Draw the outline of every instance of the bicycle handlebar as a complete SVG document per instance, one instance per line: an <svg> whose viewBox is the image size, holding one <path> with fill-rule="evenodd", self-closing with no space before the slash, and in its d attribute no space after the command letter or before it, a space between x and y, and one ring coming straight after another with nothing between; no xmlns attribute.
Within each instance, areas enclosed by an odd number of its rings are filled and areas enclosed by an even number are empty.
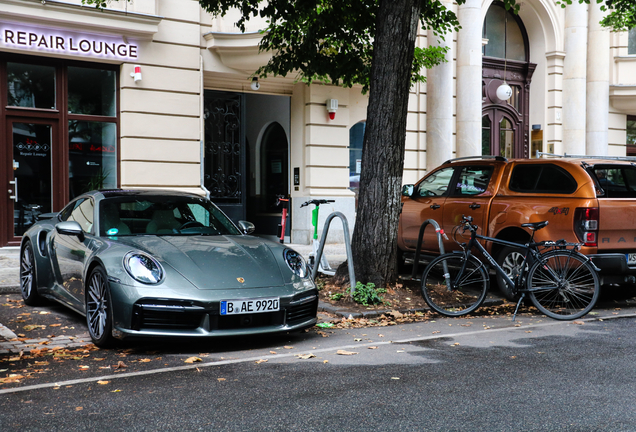
<svg viewBox="0 0 636 432"><path fill-rule="evenodd" d="M311 200L304 203L300 206L301 208L310 204L315 204L313 205L319 206L320 204L324 204L332 202L335 202L335 200L315 199L316 200Z"/></svg>

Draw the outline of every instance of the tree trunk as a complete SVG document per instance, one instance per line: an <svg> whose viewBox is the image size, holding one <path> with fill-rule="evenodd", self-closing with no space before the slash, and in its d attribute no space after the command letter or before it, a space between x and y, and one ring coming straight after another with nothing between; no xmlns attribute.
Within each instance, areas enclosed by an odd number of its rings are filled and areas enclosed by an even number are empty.
<svg viewBox="0 0 636 432"><path fill-rule="evenodd" d="M376 22L376 33L373 48L373 58L366 129L363 146L361 174L357 213L352 245L356 280L365 283L371 282L380 287L397 280L397 270L396 265L398 220L401 209L401 190L403 173L408 103L414 50L421 8L420 0L381 0ZM348 273L344 264L338 271L338 276Z"/></svg>

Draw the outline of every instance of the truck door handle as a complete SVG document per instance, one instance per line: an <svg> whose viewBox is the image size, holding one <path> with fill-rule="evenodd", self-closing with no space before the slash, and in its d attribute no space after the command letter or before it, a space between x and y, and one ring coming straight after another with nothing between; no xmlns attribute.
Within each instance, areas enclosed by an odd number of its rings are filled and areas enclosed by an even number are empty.
<svg viewBox="0 0 636 432"><path fill-rule="evenodd" d="M480 208L480 204L474 203L473 203L469 205L470 210L471 209L475 209Z"/></svg>
<svg viewBox="0 0 636 432"><path fill-rule="evenodd" d="M441 206L438 204L434 204L430 206L430 208L436 210L434 209L439 209Z"/></svg>

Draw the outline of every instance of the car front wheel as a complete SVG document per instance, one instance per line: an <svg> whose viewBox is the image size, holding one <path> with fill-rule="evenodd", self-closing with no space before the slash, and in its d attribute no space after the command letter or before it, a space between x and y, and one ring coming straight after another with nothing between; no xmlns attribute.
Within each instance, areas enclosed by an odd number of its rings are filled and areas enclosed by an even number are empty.
<svg viewBox="0 0 636 432"><path fill-rule="evenodd" d="M35 306L41 304L42 298L39 294L37 288L37 283L35 267L35 259L31 241L26 241L22 250L20 260L20 285L22 297L26 305Z"/></svg>
<svg viewBox="0 0 636 432"><path fill-rule="evenodd" d="M91 273L88 282L86 293L86 316L89 333L94 344L102 349L113 345L114 339L112 336L112 307L107 277L105 271L100 267L96 267Z"/></svg>

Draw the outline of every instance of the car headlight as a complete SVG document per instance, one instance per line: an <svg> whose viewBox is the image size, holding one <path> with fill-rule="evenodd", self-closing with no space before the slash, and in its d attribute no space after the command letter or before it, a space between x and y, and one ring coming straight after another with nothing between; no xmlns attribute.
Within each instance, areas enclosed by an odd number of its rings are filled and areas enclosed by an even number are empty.
<svg viewBox="0 0 636 432"><path fill-rule="evenodd" d="M124 266L131 277L140 282L146 284L156 284L162 281L164 274L164 272L161 266L155 259L148 255L138 252L130 252L124 256Z"/></svg>
<svg viewBox="0 0 636 432"><path fill-rule="evenodd" d="M285 249L284 253L284 257L287 264L292 271L297 275L302 278L308 277L308 268L306 263L303 257L297 252L293 250L289 249Z"/></svg>

